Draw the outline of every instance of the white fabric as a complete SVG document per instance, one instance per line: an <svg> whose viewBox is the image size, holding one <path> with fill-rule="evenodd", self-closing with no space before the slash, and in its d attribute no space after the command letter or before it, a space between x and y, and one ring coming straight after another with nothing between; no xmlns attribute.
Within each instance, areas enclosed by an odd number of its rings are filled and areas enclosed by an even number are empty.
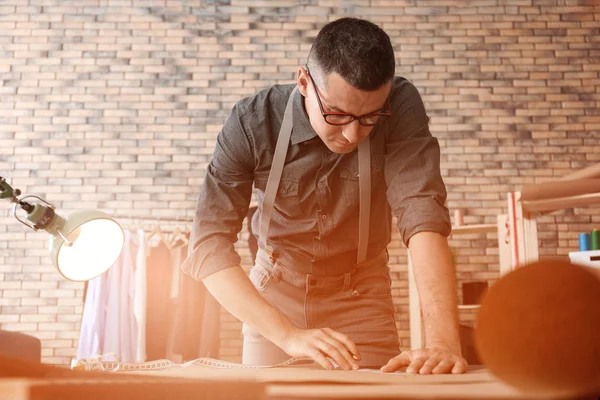
<svg viewBox="0 0 600 400"><path fill-rule="evenodd" d="M137 337L136 343L135 362L146 362L146 310L147 298L146 265L146 259L148 255L148 243L146 239L145 233L141 228L137 232L137 240L138 248L136 260L135 276L134 278L135 282L133 306L133 312L137 327L136 331Z"/></svg>
<svg viewBox="0 0 600 400"><path fill-rule="evenodd" d="M103 354L113 353L119 356L122 362L133 362L135 359L137 346L135 342L137 335L136 323L133 311L134 273L135 262L137 255L137 245L133 242L131 232L126 230L124 247L120 257L108 272L108 297L106 305L106 316L104 330L104 339Z"/></svg>
<svg viewBox="0 0 600 400"><path fill-rule="evenodd" d="M81 325L78 346L76 354L77 359L91 358L103 354L103 343L105 311L106 298L108 294L107 289L107 272L87 282L88 284Z"/></svg>
<svg viewBox="0 0 600 400"><path fill-rule="evenodd" d="M181 265L185 258L184 249L187 249L187 243L179 239L169 250L170 254L172 272L171 286L169 295L169 299L176 310L179 306L180 285ZM171 328L168 333L167 344L167 359L177 363L183 363L183 356L172 351L175 347L175 329ZM174 325L176 320L174 315L171 321Z"/></svg>
<svg viewBox="0 0 600 400"><path fill-rule="evenodd" d="M182 241L178 241L174 246L170 248L171 257L172 265L171 264L172 271L172 275L170 293L170 299L178 299L179 295L180 287L181 263L182 264L185 258L182 252L182 247L187 247L187 244Z"/></svg>

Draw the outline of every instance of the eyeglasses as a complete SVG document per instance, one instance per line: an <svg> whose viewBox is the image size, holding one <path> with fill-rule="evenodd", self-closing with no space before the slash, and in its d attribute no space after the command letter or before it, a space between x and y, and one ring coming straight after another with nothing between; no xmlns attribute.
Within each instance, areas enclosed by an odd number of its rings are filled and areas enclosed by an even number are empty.
<svg viewBox="0 0 600 400"><path fill-rule="evenodd" d="M307 67L306 68L307 73L311 80L315 89L315 91L320 110L324 119L328 124L337 126L349 124L355 120L358 120L360 125L367 126L374 126L380 121L381 117L387 117L391 116L391 110L389 100L389 96L386 100L386 103L384 107L381 111L374 112L358 116L349 113L339 112L325 112L320 97L318 88Z"/></svg>

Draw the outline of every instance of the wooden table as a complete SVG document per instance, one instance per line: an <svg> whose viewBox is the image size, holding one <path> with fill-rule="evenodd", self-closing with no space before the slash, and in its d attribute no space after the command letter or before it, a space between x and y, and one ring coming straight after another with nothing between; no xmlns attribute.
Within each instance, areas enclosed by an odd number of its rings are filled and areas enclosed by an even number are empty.
<svg viewBox="0 0 600 400"><path fill-rule="evenodd" d="M400 372L384 374L375 370L344 371L338 370L326 371L315 365L260 369L217 369L204 366L192 365L185 367L173 367L165 369L128 372L90 372L44 367L25 377L27 371L23 369L9 375L5 372L0 379L0 400L83 399L137 400L160 399L174 400L185 399L281 399L290 400L313 399L505 399L531 400L550 398L527 395L495 379L488 371L481 367L470 367L469 373L458 375L412 375Z"/></svg>
<svg viewBox="0 0 600 400"><path fill-rule="evenodd" d="M249 369L237 370L215 369L199 366L191 366L184 368L135 372L140 375L163 376L192 379L202 378L214 381L234 378L264 383L266 387L265 399L431 399L516 399L529 400L549 398L545 397L527 395L495 379L485 368L478 366L471 366L468 373L457 375L414 375L401 372L384 374L377 370L345 371L341 370L327 371L316 365L307 366L265 369Z"/></svg>

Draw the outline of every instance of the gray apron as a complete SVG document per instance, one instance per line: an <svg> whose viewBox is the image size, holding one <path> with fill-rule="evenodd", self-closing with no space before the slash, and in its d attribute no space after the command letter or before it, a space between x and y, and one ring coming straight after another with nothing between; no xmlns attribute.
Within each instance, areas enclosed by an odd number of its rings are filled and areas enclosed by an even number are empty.
<svg viewBox="0 0 600 400"><path fill-rule="evenodd" d="M259 233L259 241L274 263L275 257L272 247L268 243L268 232L274 203L282 175L293 126L293 103L294 97L298 90L297 85L289 96L278 138L264 196ZM360 142L358 146L359 180L359 231L357 265L366 260L369 237L369 229L371 194L370 138L367 137Z"/></svg>
<svg viewBox="0 0 600 400"><path fill-rule="evenodd" d="M367 261L371 192L370 138L366 138L358 144L359 180L359 230L357 263L362 266L339 276L327 276L317 279L280 267L268 242L268 230L293 128L293 101L298 90L297 86L289 97L280 130L263 200L263 205L259 231L259 249L256 263L250 274L254 286L270 304L281 311L296 327L317 328L327 320L327 326L348 336L359 347L361 354L360 367L380 367L397 355L399 350L398 335L394 315L394 307L390 290L387 253L383 252ZM255 365L271 365L285 361L290 357L281 349L269 341L248 325L244 324L243 332L244 340L242 358L244 364ZM378 288L385 288L382 293L370 292L363 295L355 289L357 284L373 286L374 281Z"/></svg>

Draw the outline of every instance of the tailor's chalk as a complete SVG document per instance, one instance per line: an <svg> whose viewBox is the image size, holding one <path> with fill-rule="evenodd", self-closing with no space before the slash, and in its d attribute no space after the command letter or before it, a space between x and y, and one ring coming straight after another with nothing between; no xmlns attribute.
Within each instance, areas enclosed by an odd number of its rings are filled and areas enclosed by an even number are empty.
<svg viewBox="0 0 600 400"><path fill-rule="evenodd" d="M597 229L593 229L591 233L591 250L600 250L600 241L599 234Z"/></svg>
<svg viewBox="0 0 600 400"><path fill-rule="evenodd" d="M591 238L589 233L580 233L579 236L579 251L589 251L591 247Z"/></svg>

